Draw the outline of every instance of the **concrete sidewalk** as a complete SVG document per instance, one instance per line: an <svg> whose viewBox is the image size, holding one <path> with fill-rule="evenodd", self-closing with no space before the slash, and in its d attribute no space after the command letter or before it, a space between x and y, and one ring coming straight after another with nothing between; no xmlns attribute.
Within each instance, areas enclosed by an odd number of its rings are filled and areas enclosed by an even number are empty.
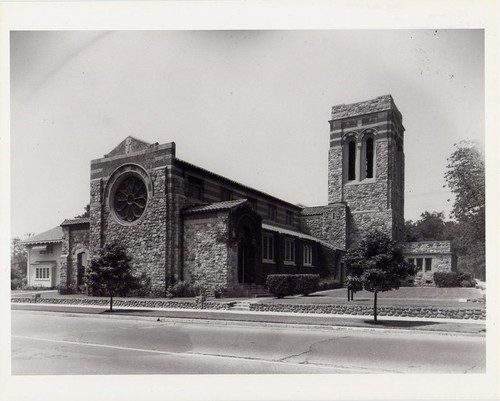
<svg viewBox="0 0 500 401"><path fill-rule="evenodd" d="M345 328L378 330L432 332L434 333L472 335L484 336L486 332L485 322L474 320L434 319L379 316L377 325L373 323L373 317L357 315L339 315L317 314L265 312L235 311L228 310L174 309L130 307L117 307L111 312L107 311L108 307L98 306L47 304L40 303L34 304L15 303L10 305L12 310L38 311L42 313L63 313L67 315L77 316L81 314L99 317L156 320L178 322L192 322L208 324L261 325L273 325L281 327L326 328Z"/></svg>

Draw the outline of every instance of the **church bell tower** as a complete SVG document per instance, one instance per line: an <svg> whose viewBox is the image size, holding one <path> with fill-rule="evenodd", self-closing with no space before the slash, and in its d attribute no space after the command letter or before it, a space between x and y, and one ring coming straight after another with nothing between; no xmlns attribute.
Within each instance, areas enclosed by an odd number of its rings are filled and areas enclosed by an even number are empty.
<svg viewBox="0 0 500 401"><path fill-rule="evenodd" d="M352 246L367 232L373 229L378 229L386 233L396 241L402 240L404 223L404 128L402 124L402 116L390 95L386 95L370 100L347 105L343 104L332 107L330 126L329 172L328 185L329 204L345 205L346 209L347 247Z"/></svg>

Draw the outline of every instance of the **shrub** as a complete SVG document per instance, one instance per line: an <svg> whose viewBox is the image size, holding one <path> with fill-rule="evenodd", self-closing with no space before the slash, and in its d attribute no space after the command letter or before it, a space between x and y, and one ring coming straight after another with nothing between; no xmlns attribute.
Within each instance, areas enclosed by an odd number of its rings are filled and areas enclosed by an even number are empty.
<svg viewBox="0 0 500 401"><path fill-rule="evenodd" d="M322 291L326 290L342 288L342 286L339 280L334 280L326 278L327 279L320 279L318 286L318 291Z"/></svg>
<svg viewBox="0 0 500 401"><path fill-rule="evenodd" d="M272 274L267 276L266 281L266 286L269 292L278 298L282 298L288 295L292 295L299 294L306 295L319 290L319 275L315 274Z"/></svg>
<svg viewBox="0 0 500 401"><path fill-rule="evenodd" d="M151 286L151 278L144 272L143 272L138 276L137 288L131 291L131 296L138 297L149 297L153 296L153 292Z"/></svg>
<svg viewBox="0 0 500 401"><path fill-rule="evenodd" d="M269 292L274 295L278 298L283 298L288 295L293 295L295 288L294 282L293 275L287 274L271 274L266 277L266 286Z"/></svg>
<svg viewBox="0 0 500 401"><path fill-rule="evenodd" d="M214 294L215 298L222 298L227 290L226 286L222 284L216 284L214 288Z"/></svg>
<svg viewBox="0 0 500 401"><path fill-rule="evenodd" d="M459 278L459 276L457 272L435 272L433 276L435 285L438 287L458 287L460 283Z"/></svg>
<svg viewBox="0 0 500 401"><path fill-rule="evenodd" d="M167 287L167 297L194 297L199 295L204 291L201 285L197 283L193 284L187 281L180 281L171 286Z"/></svg>
<svg viewBox="0 0 500 401"><path fill-rule="evenodd" d="M320 276L317 274L300 274L294 276L293 279L295 282L295 286L294 293L301 294L306 296L314 292L318 291L319 287L319 282Z"/></svg>
<svg viewBox="0 0 500 401"><path fill-rule="evenodd" d="M58 288L57 289L59 293L59 294L64 295L75 294L76 292L76 287L73 285L60 285L56 287Z"/></svg>

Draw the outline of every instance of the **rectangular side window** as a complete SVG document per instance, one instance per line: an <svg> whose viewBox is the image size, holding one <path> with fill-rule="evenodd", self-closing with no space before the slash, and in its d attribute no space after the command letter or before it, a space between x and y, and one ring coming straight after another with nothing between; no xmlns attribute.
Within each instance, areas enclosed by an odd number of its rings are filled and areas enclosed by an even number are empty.
<svg viewBox="0 0 500 401"><path fill-rule="evenodd" d="M425 271L431 271L432 269L432 258L425 258Z"/></svg>
<svg viewBox="0 0 500 401"><path fill-rule="evenodd" d="M229 201L233 200L233 192L230 190L226 188L222 187L221 190L221 201Z"/></svg>
<svg viewBox="0 0 500 401"><path fill-rule="evenodd" d="M416 263L417 261L416 267L417 265L417 270L423 270L423 258L416 258Z"/></svg>
<svg viewBox="0 0 500 401"><path fill-rule="evenodd" d="M295 264L295 240L290 238L285 238L285 249L284 262L290 264Z"/></svg>
<svg viewBox="0 0 500 401"><path fill-rule="evenodd" d="M267 218L272 221L277 221L277 208L276 206L272 204L268 204L268 209Z"/></svg>
<svg viewBox="0 0 500 401"><path fill-rule="evenodd" d="M203 180L193 176L188 176L187 185L186 187L187 191L187 196L193 198L203 201L204 189L204 184Z"/></svg>
<svg viewBox="0 0 500 401"><path fill-rule="evenodd" d="M286 211L286 224L290 226L293 226L294 224L294 213L291 211Z"/></svg>
<svg viewBox="0 0 500 401"><path fill-rule="evenodd" d="M313 248L312 245L305 244L303 248L303 262L304 266L311 266L313 265L312 260L313 262L312 256L313 252Z"/></svg>
<svg viewBox="0 0 500 401"><path fill-rule="evenodd" d="M274 262L274 236L271 234L263 233L262 236L262 258L263 262Z"/></svg>

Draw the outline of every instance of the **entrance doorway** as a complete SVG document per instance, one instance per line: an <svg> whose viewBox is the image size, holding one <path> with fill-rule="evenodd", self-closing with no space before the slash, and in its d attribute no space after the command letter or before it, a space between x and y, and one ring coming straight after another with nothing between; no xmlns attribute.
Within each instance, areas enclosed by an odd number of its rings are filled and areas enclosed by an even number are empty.
<svg viewBox="0 0 500 401"><path fill-rule="evenodd" d="M78 289L79 289L85 284L84 279L85 274L85 270L87 259L85 252L82 252L77 254L77 271L76 284Z"/></svg>
<svg viewBox="0 0 500 401"><path fill-rule="evenodd" d="M255 245L249 227L245 225L246 226L242 226L238 242L238 282L242 284L254 283L255 269Z"/></svg>

